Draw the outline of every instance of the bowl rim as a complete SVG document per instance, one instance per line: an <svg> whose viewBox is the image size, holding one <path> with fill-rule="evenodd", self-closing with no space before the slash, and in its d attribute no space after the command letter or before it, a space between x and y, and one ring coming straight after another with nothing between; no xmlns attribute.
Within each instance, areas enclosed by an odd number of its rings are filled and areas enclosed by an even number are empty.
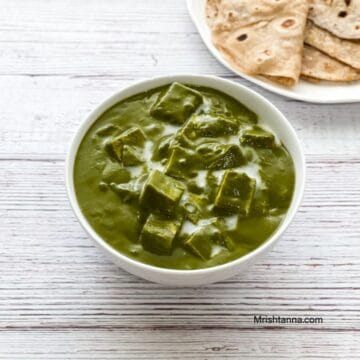
<svg viewBox="0 0 360 360"><path fill-rule="evenodd" d="M299 139L291 124L278 108L263 96L251 89L243 85L233 81L212 75L182 74L183 73L152 77L136 81L124 86L103 100L83 118L71 140L67 153L65 163L65 178L66 192L72 209L75 214L78 221L87 234L97 245L110 254L121 261L138 268L145 272L151 271L161 274L189 277L193 275L203 275L229 269L250 261L265 253L279 240L292 221L299 207L303 197L305 187L306 171L306 165L303 150ZM234 86L256 98L266 106L270 107L276 116L280 117L297 149L299 157L296 163L293 156L295 171L295 186L292 200L290 206L286 215L278 227L267 240L254 250L243 256L226 263L205 268L197 269L176 269L160 267L148 264L129 257L114 248L103 239L92 227L83 214L78 203L75 191L73 177L75 160L78 149L85 135L100 115L118 102L132 96L124 94L128 91L135 90L134 94L142 92L163 85L156 85L150 86L155 82L161 82L165 85L175 81L183 82L196 85L196 81L200 79L212 81L219 84ZM213 88L221 92L227 93L223 90L214 85L199 85ZM301 178L297 179L299 175L296 170L297 164L300 168ZM140 85L147 89L137 90Z"/></svg>

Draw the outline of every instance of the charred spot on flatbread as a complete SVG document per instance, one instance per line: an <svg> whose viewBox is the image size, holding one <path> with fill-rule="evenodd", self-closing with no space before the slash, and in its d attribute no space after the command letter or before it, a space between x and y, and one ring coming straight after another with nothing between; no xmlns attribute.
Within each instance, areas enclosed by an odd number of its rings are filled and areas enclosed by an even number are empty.
<svg viewBox="0 0 360 360"><path fill-rule="evenodd" d="M247 34L242 34L238 36L237 39L239 41L245 41L247 38L248 37Z"/></svg>
<svg viewBox="0 0 360 360"><path fill-rule="evenodd" d="M281 25L282 27L287 28L288 28L294 25L295 24L295 20L293 19L288 19L284 21Z"/></svg>
<svg viewBox="0 0 360 360"><path fill-rule="evenodd" d="M342 17L343 18L347 16L347 12L345 11L341 11L338 13L338 17Z"/></svg>

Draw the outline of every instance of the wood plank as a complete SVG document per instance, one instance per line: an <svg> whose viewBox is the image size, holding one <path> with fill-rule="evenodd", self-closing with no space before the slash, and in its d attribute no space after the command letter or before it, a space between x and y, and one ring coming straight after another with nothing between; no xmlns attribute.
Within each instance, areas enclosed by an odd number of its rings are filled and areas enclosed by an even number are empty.
<svg viewBox="0 0 360 360"><path fill-rule="evenodd" d="M66 198L63 180L63 161L1 161L0 186L0 231L7 240L2 246L2 267L7 270L2 276L0 312L0 329L92 327L97 328L137 328L140 321L145 328L183 328L220 327L233 329L254 327L251 320L254 314L317 316L324 316L324 323L317 329L329 329L358 330L360 325L359 279L360 225L356 216L360 208L360 190L352 180L360 176L360 158L339 157L330 161L323 157L317 156L308 163L308 186L303 204L294 222L274 251L248 272L222 283L198 289L174 289L152 284L129 275L108 262L86 237L73 215Z"/></svg>
<svg viewBox="0 0 360 360"><path fill-rule="evenodd" d="M46 1L42 0L0 0L0 125L0 267L0 359L7 359L255 359L351 359L360 357L359 331L360 327L360 242L360 191L358 186L360 178L359 104L323 106L303 103L277 96L235 76L209 55L186 12L185 1L81 0ZM288 117L302 141L307 158L308 178L304 201L293 223L273 251L248 271L224 282L201 288L181 289L160 286L129 275L108 261L86 236L74 216L66 198L64 183L64 159L71 137L85 115L103 99L137 79L175 73L211 74L226 77L250 87L267 97ZM314 325L299 324L275 325L253 323L253 315L323 316L323 323Z"/></svg>
<svg viewBox="0 0 360 360"><path fill-rule="evenodd" d="M346 337L334 332L293 331L289 328L285 331L267 330L260 329L256 331L239 330L196 330L190 331L181 329L174 331L145 330L130 331L126 329L122 330L104 330L98 331L90 330L75 331L71 329L55 331L25 331L21 333L12 332L0 333L0 347L5 350L1 354L8 360L49 359L49 353L52 359L77 359L81 360L98 359L162 359L166 360L201 359L328 359L355 359L359 351L358 338L358 333L354 332L346 333Z"/></svg>
<svg viewBox="0 0 360 360"><path fill-rule="evenodd" d="M43 77L21 76L0 77L0 84L11 84L11 88L3 93L0 99L0 122L2 126L0 134L0 158L28 158L29 154L41 156L43 158L63 158L68 148L72 136L84 117L104 99L108 97L117 90L129 84L133 81L110 76L100 77L95 77L47 76ZM273 94L269 95L266 91L257 89L277 106L289 120L297 131L304 148L306 154L314 155L318 154L327 156L346 154L356 157L360 152L360 142L358 138L360 131L359 115L360 111L360 104L350 104L323 106L287 101ZM19 113L19 104L21 104L21 113Z"/></svg>

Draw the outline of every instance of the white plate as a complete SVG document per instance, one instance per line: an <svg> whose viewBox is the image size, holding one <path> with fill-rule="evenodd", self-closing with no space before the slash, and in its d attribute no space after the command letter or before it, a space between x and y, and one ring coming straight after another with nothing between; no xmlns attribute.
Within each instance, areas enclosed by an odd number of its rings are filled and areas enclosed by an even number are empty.
<svg viewBox="0 0 360 360"><path fill-rule="evenodd" d="M206 22L205 13L204 9L206 0L187 0L188 9L194 23L205 44L218 61L231 70L242 77L268 90L281 95L298 100L316 103L341 103L360 102L360 81L349 83L343 83L339 84L327 82L322 82L315 84L300 80L298 84L290 89L258 77L246 75L233 68L222 56L212 43L210 30Z"/></svg>

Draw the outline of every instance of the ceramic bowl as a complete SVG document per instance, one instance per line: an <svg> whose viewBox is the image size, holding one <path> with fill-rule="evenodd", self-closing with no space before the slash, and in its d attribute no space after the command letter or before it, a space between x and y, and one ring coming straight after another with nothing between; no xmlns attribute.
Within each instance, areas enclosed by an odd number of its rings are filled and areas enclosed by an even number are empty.
<svg viewBox="0 0 360 360"><path fill-rule="evenodd" d="M280 238L293 219L301 201L303 195L305 179L305 164L304 157L300 143L296 134L290 123L280 111L270 102L254 91L244 86L228 80L212 76L196 75L174 75L154 78L137 82L118 91L109 98L102 102L89 114L85 118L76 132L69 150L66 162L66 181L67 193L72 207L80 223L88 235L103 252L117 265L130 273L153 282L173 286L199 286L224 280L245 271L256 261L268 252ZM280 225L270 238L259 247L243 257L222 265L198 270L176 270L157 267L142 263L126 256L114 249L95 232L82 213L75 194L73 174L75 158L80 144L87 131L100 115L118 102L131 96L164 85L169 84L174 81L213 88L233 97L258 114L260 124L264 124L272 130L283 143L291 155L294 162L296 178L294 194L290 207L285 217Z"/></svg>

